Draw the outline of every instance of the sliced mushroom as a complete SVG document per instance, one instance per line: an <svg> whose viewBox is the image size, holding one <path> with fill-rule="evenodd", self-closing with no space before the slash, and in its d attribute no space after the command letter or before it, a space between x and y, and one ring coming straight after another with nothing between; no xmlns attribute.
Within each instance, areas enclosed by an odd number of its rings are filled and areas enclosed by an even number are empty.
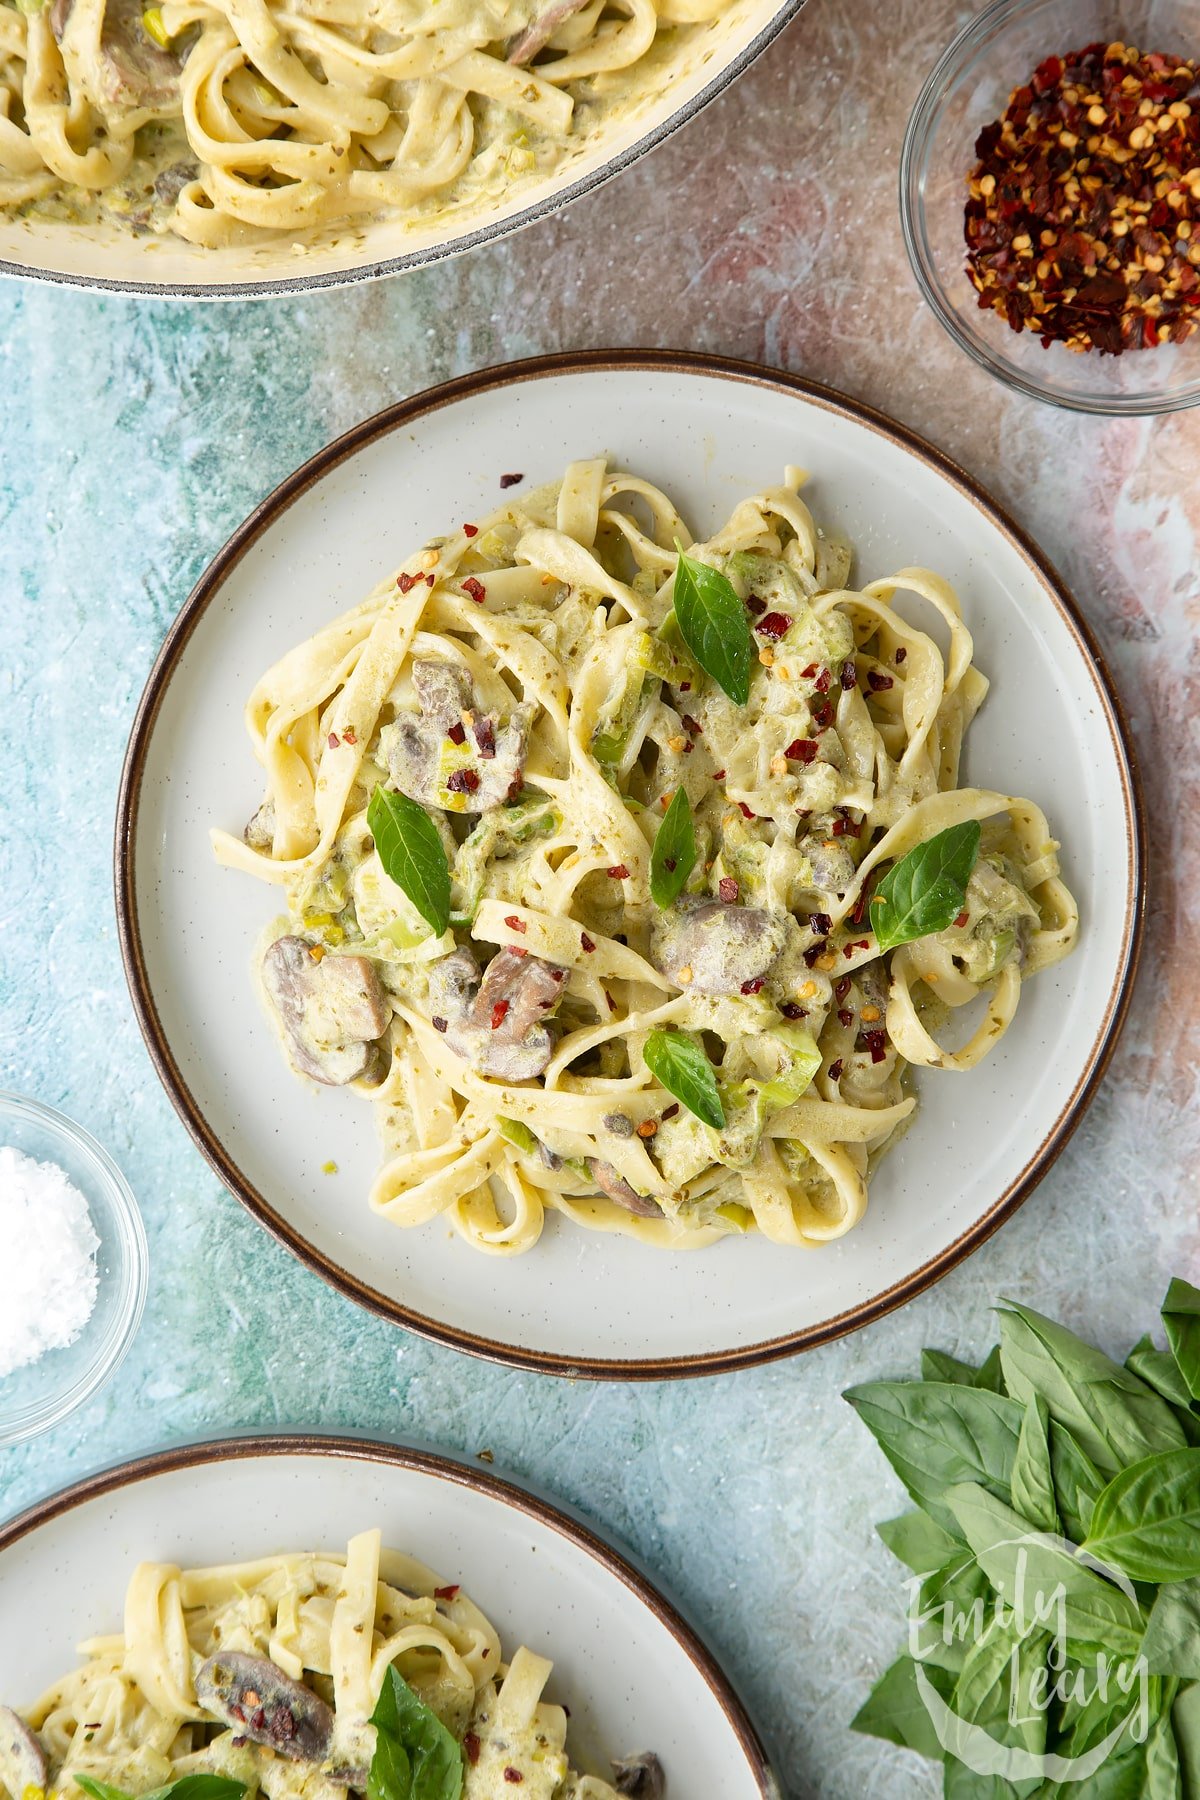
<svg viewBox="0 0 1200 1800"><path fill-rule="evenodd" d="M330 1752L334 1726L333 1712L320 1697L304 1685L291 1679L270 1659L238 1652L225 1652L206 1659L195 1676L196 1697L207 1710L253 1742L270 1747L287 1760L322 1764Z"/></svg>
<svg viewBox="0 0 1200 1800"><path fill-rule="evenodd" d="M714 996L735 995L747 990L749 985L766 977L788 940L786 920L759 909L716 901L685 899L659 917L653 930L652 953L659 969L684 989Z"/></svg>
<svg viewBox="0 0 1200 1800"><path fill-rule="evenodd" d="M843 842L814 833L805 837L797 847L808 864L810 876L809 888L817 892L843 894L855 879L856 867L853 856Z"/></svg>
<svg viewBox="0 0 1200 1800"><path fill-rule="evenodd" d="M645 1217L662 1218L662 1209L651 1197L641 1195L619 1173L610 1163L598 1158L589 1158L588 1166L601 1191L628 1212Z"/></svg>
<svg viewBox="0 0 1200 1800"><path fill-rule="evenodd" d="M46 1756L38 1739L32 1730L14 1710L0 1705L0 1787L6 1788L13 1800L21 1800L28 1788L45 1789L48 1785L48 1769Z"/></svg>
<svg viewBox="0 0 1200 1800"><path fill-rule="evenodd" d="M413 662L412 677L420 711L403 713L380 733L380 745L395 787L417 802L467 814L480 814L501 805L519 790L523 775L529 719L527 708L515 707L507 724L479 709L467 672L455 663L422 659Z"/></svg>
<svg viewBox="0 0 1200 1800"><path fill-rule="evenodd" d="M289 1050L298 1069L321 1083L335 1086L368 1076L380 1067L383 1059L380 1040L387 1029L392 1012L372 963L362 956L327 954L314 958L313 947L298 936L284 936L274 942L265 953L262 966L263 983L286 1033Z"/></svg>
<svg viewBox="0 0 1200 1800"><path fill-rule="evenodd" d="M184 188L199 176L199 164L193 160L182 160L160 170L154 181L154 191L156 200L166 207L176 205ZM273 804L267 803L271 811L273 832ZM260 809L260 813L266 811L265 807Z"/></svg>
<svg viewBox="0 0 1200 1800"><path fill-rule="evenodd" d="M274 801L270 798L262 803L246 824L243 831L243 841L250 847L260 851L268 851L273 849L276 819Z"/></svg>
<svg viewBox="0 0 1200 1800"><path fill-rule="evenodd" d="M159 46L144 27L144 0L105 0L100 36L100 55L97 69L101 98L115 107L157 111L178 101L182 56ZM48 17L52 32L60 44L67 35L74 0L54 0Z"/></svg>
<svg viewBox="0 0 1200 1800"><path fill-rule="evenodd" d="M583 10L591 0L554 0L536 15L529 25L513 42L507 51L507 60L511 65L523 66L529 63L544 47L558 27Z"/></svg>
<svg viewBox="0 0 1200 1800"><path fill-rule="evenodd" d="M568 972L564 967L509 949L498 950L482 976L472 952L462 948L431 966L429 982L429 1009L435 1027L444 1032L449 1047L481 1073L514 1082L540 1076L549 1060L554 1041L545 1021L558 1004Z"/></svg>
<svg viewBox="0 0 1200 1800"><path fill-rule="evenodd" d="M649 1751L626 1758L613 1760L614 1785L618 1793L640 1800L664 1800L666 1789L665 1775L658 1757Z"/></svg>

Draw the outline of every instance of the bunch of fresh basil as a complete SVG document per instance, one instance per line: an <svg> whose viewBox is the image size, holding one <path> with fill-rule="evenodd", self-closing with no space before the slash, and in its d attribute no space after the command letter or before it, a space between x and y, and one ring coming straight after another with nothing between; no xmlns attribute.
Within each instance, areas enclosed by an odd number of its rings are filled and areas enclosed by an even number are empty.
<svg viewBox="0 0 1200 1800"><path fill-rule="evenodd" d="M1143 1336L1121 1366L1057 1323L1015 1303L1000 1302L1000 1343L978 1369L934 1350L923 1353L921 1379L864 1384L846 1394L919 1508L878 1527L891 1552L913 1572L909 1650L885 1671L852 1726L945 1763L945 1794L956 1800L1070 1800L1200 1800L1200 1289L1175 1279L1161 1308L1168 1349ZM932 1720L940 1702L1001 1745L1029 1751L1061 1778L979 1775L947 1751ZM1112 1746L1082 1782L1068 1774L1109 1738ZM941 1635L921 1627L939 1616L969 1622L971 1628ZM1031 1601L1033 1595L1057 1597L1053 1618ZM1100 1658L1125 1678L1099 1682ZM1037 1697L1031 1705L1012 1705L1013 1694Z"/></svg>

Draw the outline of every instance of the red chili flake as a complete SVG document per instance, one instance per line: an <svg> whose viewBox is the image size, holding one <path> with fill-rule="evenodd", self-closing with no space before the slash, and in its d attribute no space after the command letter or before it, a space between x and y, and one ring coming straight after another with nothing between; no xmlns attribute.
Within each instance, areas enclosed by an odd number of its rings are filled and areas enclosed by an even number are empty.
<svg viewBox="0 0 1200 1800"><path fill-rule="evenodd" d="M744 996L759 994L765 985L765 977L756 977L743 982L740 987L740 993Z"/></svg>
<svg viewBox="0 0 1200 1800"><path fill-rule="evenodd" d="M741 811L746 819L751 820L755 819L757 815L743 802L739 800L738 804Z"/></svg>
<svg viewBox="0 0 1200 1800"><path fill-rule="evenodd" d="M478 535L479 528L473 524L466 523L462 526L463 534L469 538L473 538Z"/></svg>
<svg viewBox="0 0 1200 1800"><path fill-rule="evenodd" d="M883 1061L886 1055L886 1033L882 1030L871 1030L863 1034L864 1042L870 1053L872 1063L877 1064Z"/></svg>
<svg viewBox="0 0 1200 1800"><path fill-rule="evenodd" d="M896 650L894 659L897 666L903 664L907 656L907 652L904 647L900 647Z"/></svg>
<svg viewBox="0 0 1200 1800"><path fill-rule="evenodd" d="M808 968L813 968L818 958L825 953L826 946L824 942L820 942L803 951L803 960Z"/></svg>
<svg viewBox="0 0 1200 1800"><path fill-rule="evenodd" d="M770 612L758 620L754 628L757 633L770 640L779 640L786 634L793 622L789 616L776 612Z"/></svg>
<svg viewBox="0 0 1200 1800"><path fill-rule="evenodd" d="M452 771L447 778L446 786L450 792L459 792L474 793L479 787L480 781L479 775L473 770L465 768Z"/></svg>
<svg viewBox="0 0 1200 1800"><path fill-rule="evenodd" d="M607 990L604 990L606 1003L610 1012L615 1012L617 1009L617 1005L612 996Z"/></svg>
<svg viewBox="0 0 1200 1800"><path fill-rule="evenodd" d="M524 1777L522 1773L512 1766L507 1766L504 1771L504 1779L506 1783L515 1784L519 1784L524 1781Z"/></svg>
<svg viewBox="0 0 1200 1800"><path fill-rule="evenodd" d="M852 956L855 950L869 948L869 940L861 940L847 943L843 948L843 954L848 959Z"/></svg>
<svg viewBox="0 0 1200 1800"><path fill-rule="evenodd" d="M745 603L747 608L753 615L758 616L762 615L766 610L766 603L754 594L749 594Z"/></svg>
<svg viewBox="0 0 1200 1800"><path fill-rule="evenodd" d="M842 1026L848 1028L852 1025L855 1017L851 1009L844 1008L837 1011L837 1018Z"/></svg>
<svg viewBox="0 0 1200 1800"><path fill-rule="evenodd" d="M870 896L868 887L864 887L859 896L849 916L852 923L857 926L861 925L865 919Z"/></svg>
<svg viewBox="0 0 1200 1800"><path fill-rule="evenodd" d="M330 732L327 739L327 744L330 749L337 748L340 741L336 733Z"/></svg>
<svg viewBox="0 0 1200 1800"><path fill-rule="evenodd" d="M560 983L566 979L568 973L565 969L557 967L552 967L551 972L552 979Z"/></svg>
<svg viewBox="0 0 1200 1800"><path fill-rule="evenodd" d="M402 572L397 577L397 585L402 594L407 594L411 589L422 581L423 577L419 574L409 574Z"/></svg>
<svg viewBox="0 0 1200 1800"><path fill-rule="evenodd" d="M507 915L504 920L505 925L512 930L522 934L527 933L527 923L514 914L512 915Z"/></svg>
<svg viewBox="0 0 1200 1800"><path fill-rule="evenodd" d="M815 740L797 738L785 749L784 754L788 760L793 760L806 764L813 762L818 756L819 748Z"/></svg>
<svg viewBox="0 0 1200 1800"><path fill-rule="evenodd" d="M462 585L463 590L476 604L482 604L486 597L486 587L475 577L471 576L463 580Z"/></svg>
<svg viewBox="0 0 1200 1800"><path fill-rule="evenodd" d="M835 982L833 991L836 1001L840 1004L844 1002L850 991L852 984L852 979L850 975L844 975Z"/></svg>
<svg viewBox="0 0 1200 1800"><path fill-rule="evenodd" d="M436 584L436 576L432 573L428 573L425 578L427 586L432 589Z"/></svg>
<svg viewBox="0 0 1200 1800"><path fill-rule="evenodd" d="M954 922L955 926L960 929L965 926L969 918L969 909L963 909L956 918Z"/></svg>
<svg viewBox="0 0 1200 1800"><path fill-rule="evenodd" d="M686 680L678 683L678 688L680 692L686 692L690 691L692 686L691 682Z"/></svg>
<svg viewBox="0 0 1200 1800"><path fill-rule="evenodd" d="M507 489L520 483L524 478L524 473L506 473L501 475L499 482L501 489Z"/></svg>
<svg viewBox="0 0 1200 1800"><path fill-rule="evenodd" d="M448 1028L448 1023L446 1019L439 1016L433 1016L431 1022L435 1030L441 1033L445 1033Z"/></svg>
<svg viewBox="0 0 1200 1800"><path fill-rule="evenodd" d="M811 679L817 674L818 666L816 663L811 663L801 671L801 678L807 680Z"/></svg>
<svg viewBox="0 0 1200 1800"><path fill-rule="evenodd" d="M809 927L815 934L823 938L828 936L832 930L832 920L831 916L822 912L813 912L808 919Z"/></svg>
<svg viewBox="0 0 1200 1800"><path fill-rule="evenodd" d="M842 1076L844 1067L842 1058L839 1058L829 1065L828 1073L830 1080L835 1083L839 1082Z"/></svg>
<svg viewBox="0 0 1200 1800"><path fill-rule="evenodd" d="M462 1742L468 1762L473 1766L477 1764L481 1750L481 1740L473 1731L467 1731L464 1735Z"/></svg>
<svg viewBox="0 0 1200 1800"><path fill-rule="evenodd" d="M595 943L586 932L581 932L580 942L583 950L587 953L593 953L596 947Z"/></svg>
<svg viewBox="0 0 1200 1800"><path fill-rule="evenodd" d="M877 693L889 690L894 686L894 680L892 676L881 674L878 670L872 669L867 672L867 682L872 691Z"/></svg>
<svg viewBox="0 0 1200 1800"><path fill-rule="evenodd" d="M464 744L466 733L465 728L460 720L450 727L447 734L451 742L458 746Z"/></svg>
<svg viewBox="0 0 1200 1800"><path fill-rule="evenodd" d="M851 835L857 837L860 831L859 825L851 819L841 816L833 818L831 829L832 835L836 837Z"/></svg>
<svg viewBox="0 0 1200 1800"><path fill-rule="evenodd" d="M357 745L357 734L353 729L349 728L343 731L342 736L343 742L352 746Z"/></svg>
<svg viewBox="0 0 1200 1800"><path fill-rule="evenodd" d="M732 904L737 902L740 890L739 883L735 878L729 877L719 878L718 887L718 894L721 901L726 904Z"/></svg>
<svg viewBox="0 0 1200 1800"><path fill-rule="evenodd" d="M717 781L724 780L727 771L723 768L714 772L713 780Z"/></svg>
<svg viewBox="0 0 1200 1800"><path fill-rule="evenodd" d="M626 880L630 878L630 872L626 865L622 863L608 868L607 873L609 877L618 880Z"/></svg>
<svg viewBox="0 0 1200 1800"><path fill-rule="evenodd" d="M832 679L831 672L828 668L823 668L816 679L815 690L822 694L828 694Z"/></svg>
<svg viewBox="0 0 1200 1800"><path fill-rule="evenodd" d="M498 1000L493 1006L491 1014L491 1028L494 1032L501 1026L510 1008L510 1003L506 1000Z"/></svg>
<svg viewBox="0 0 1200 1800"><path fill-rule="evenodd" d="M702 731L701 725L695 718L690 715L682 715L682 722L687 732L694 738L700 735Z"/></svg>
<svg viewBox="0 0 1200 1800"><path fill-rule="evenodd" d="M806 1010L794 1002L782 1002L779 1009L783 1017L791 1021L797 1020L807 1016Z"/></svg>
<svg viewBox="0 0 1200 1800"><path fill-rule="evenodd" d="M832 724L834 716L834 709L832 704L828 699L824 699L812 708L812 717L814 722L819 730L825 730Z"/></svg>
<svg viewBox="0 0 1200 1800"><path fill-rule="evenodd" d="M669 873L674 873L678 865L677 859L672 857L664 858L664 866Z"/></svg>
<svg viewBox="0 0 1200 1800"><path fill-rule="evenodd" d="M853 659L847 659L842 666L840 674L840 686L845 691L851 691L857 685L857 668Z"/></svg>
<svg viewBox="0 0 1200 1800"><path fill-rule="evenodd" d="M491 721L486 718L476 718L473 727L473 732L482 760L492 760L495 755L495 739L494 728Z"/></svg>
<svg viewBox="0 0 1200 1800"><path fill-rule="evenodd" d="M460 1592L460 1584L450 1584L445 1586L434 1588L434 1599L444 1601L453 1601Z"/></svg>
<svg viewBox="0 0 1200 1800"><path fill-rule="evenodd" d="M678 1115L680 1111L680 1107L678 1103L673 1103L665 1108L661 1116L663 1121L667 1121Z"/></svg>

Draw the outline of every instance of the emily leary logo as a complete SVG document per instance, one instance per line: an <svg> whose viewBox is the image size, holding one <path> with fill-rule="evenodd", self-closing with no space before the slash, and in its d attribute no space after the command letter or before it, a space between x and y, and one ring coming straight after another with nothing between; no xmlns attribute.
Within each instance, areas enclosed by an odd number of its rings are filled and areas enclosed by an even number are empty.
<svg viewBox="0 0 1200 1800"><path fill-rule="evenodd" d="M1048 1550L1111 1582L1136 1605L1136 1591L1122 1574L1072 1544L1049 1533L1030 1532L995 1545L1016 1563L1010 1601L992 1592L964 1600L954 1594L955 1575L968 1572L973 1558L965 1550L962 1569L942 1578L932 1596L927 1590L928 1577L909 1578L908 1649L916 1664L916 1687L942 1749L977 1774L1015 1782L1050 1779L1063 1784L1089 1781L1123 1742L1144 1742L1150 1727L1149 1671L1145 1656L1115 1658L1098 1649L1087 1650L1071 1636L1068 1586L1060 1579L1046 1589L1035 1571ZM1052 1707L1092 1708L1116 1721L1101 1739L1076 1756L1045 1751L1046 1721ZM949 1705L935 1676L948 1660L959 1661L964 1655L973 1659L981 1703L969 1718Z"/></svg>

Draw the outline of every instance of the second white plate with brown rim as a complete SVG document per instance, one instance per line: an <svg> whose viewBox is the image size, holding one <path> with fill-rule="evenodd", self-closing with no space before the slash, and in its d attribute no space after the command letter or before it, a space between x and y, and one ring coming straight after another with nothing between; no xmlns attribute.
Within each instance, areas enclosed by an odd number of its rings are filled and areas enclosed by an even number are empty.
<svg viewBox="0 0 1200 1800"><path fill-rule="evenodd" d="M805 381L734 362L657 352L596 352L487 370L393 406L320 453L272 494L220 552L185 605L150 676L130 740L117 815L116 872L119 925L130 990L156 1067L195 1141L233 1192L286 1245L346 1295L429 1337L497 1360L558 1373L623 1378L699 1374L770 1360L862 1325L925 1288L982 1242L1029 1194L1077 1125L1108 1059L1127 1004L1141 938L1143 851L1136 778L1120 711L1086 625L1050 566L1014 523L954 465L899 425ZM925 1074L916 1124L875 1175L867 1218L849 1237L816 1252L787 1251L755 1238L728 1240L705 1252L668 1254L552 1219L534 1251L510 1262L477 1256L439 1224L403 1233L369 1212L365 1197L379 1156L368 1108L353 1093L309 1090L291 1076L250 986L249 955L273 903L258 885L212 864L209 826L239 827L261 797L240 714L255 677L293 643L360 599L419 542L498 503L500 474L521 471L529 486L556 477L570 459L603 451L661 485L703 537L737 502L796 462L813 473L807 497L820 521L849 533L861 582L912 562L931 565L957 586L992 691L968 741L967 778L1036 800L1063 842L1064 874L1082 904L1081 943L1067 961L1028 984L1016 1023L987 1062L965 1077Z"/></svg>

